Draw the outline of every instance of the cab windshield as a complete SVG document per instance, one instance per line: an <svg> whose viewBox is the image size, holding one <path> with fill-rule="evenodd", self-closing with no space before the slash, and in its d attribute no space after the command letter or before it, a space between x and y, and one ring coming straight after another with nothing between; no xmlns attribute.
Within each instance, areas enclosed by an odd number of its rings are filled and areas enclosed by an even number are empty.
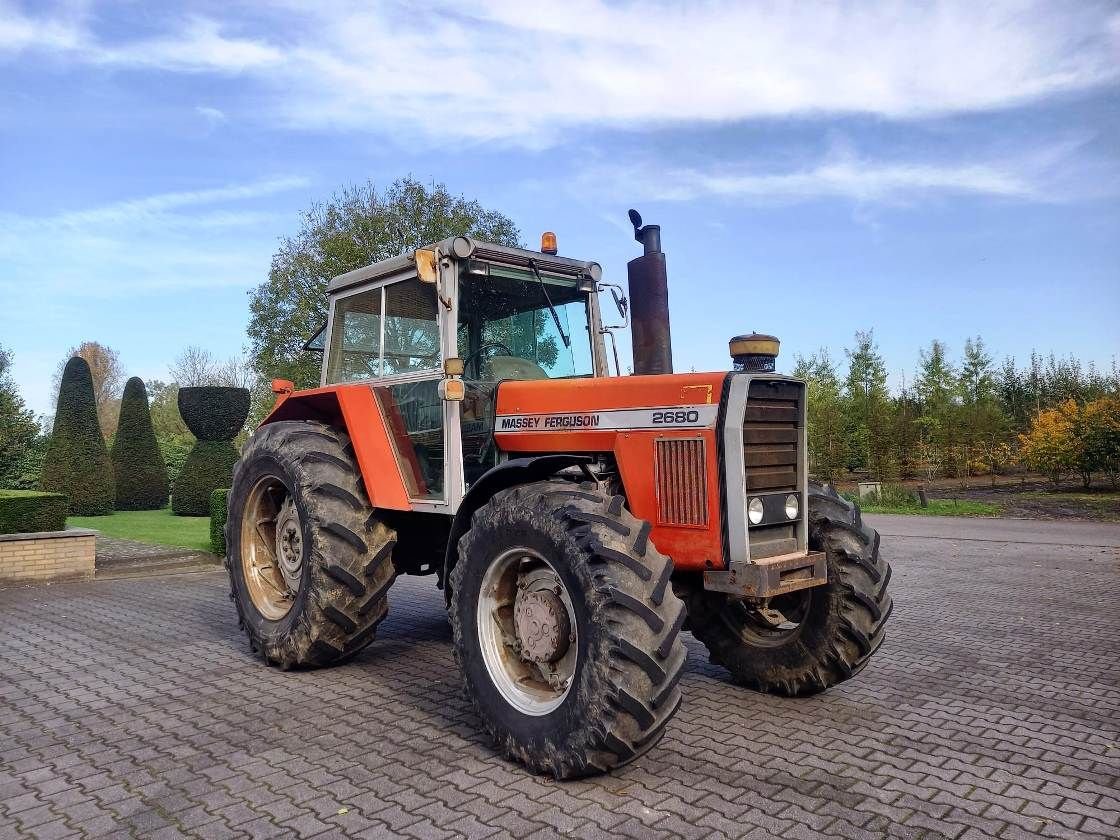
<svg viewBox="0 0 1120 840"><path fill-rule="evenodd" d="M530 269L489 266L489 274L482 276L464 271L460 283L458 337L459 353L465 364L464 379L495 383L505 379L534 379L589 376L594 374L587 292L580 291L577 279L540 274L540 281Z"/></svg>

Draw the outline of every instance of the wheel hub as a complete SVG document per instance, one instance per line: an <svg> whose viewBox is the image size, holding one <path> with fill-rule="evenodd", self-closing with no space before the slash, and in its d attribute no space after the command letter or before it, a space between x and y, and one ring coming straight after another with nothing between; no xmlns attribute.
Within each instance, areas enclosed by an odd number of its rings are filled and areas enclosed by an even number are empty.
<svg viewBox="0 0 1120 840"><path fill-rule="evenodd" d="M298 515L291 497L287 496L277 516L276 527L276 557L285 581L292 592L298 591L301 583L303 550L302 545L302 532Z"/></svg>
<svg viewBox="0 0 1120 840"><path fill-rule="evenodd" d="M521 646L521 655L529 661L539 664L554 663L568 651L571 629L566 607L557 595L551 590L528 591L519 588L514 607L514 621L516 634Z"/></svg>
<svg viewBox="0 0 1120 840"><path fill-rule="evenodd" d="M548 714L562 703L574 683L579 649L576 616L569 593L556 570L546 558L535 550L523 547L511 547L490 561L481 582L477 612L477 632L484 663L493 684L508 703L522 713L537 716Z"/></svg>

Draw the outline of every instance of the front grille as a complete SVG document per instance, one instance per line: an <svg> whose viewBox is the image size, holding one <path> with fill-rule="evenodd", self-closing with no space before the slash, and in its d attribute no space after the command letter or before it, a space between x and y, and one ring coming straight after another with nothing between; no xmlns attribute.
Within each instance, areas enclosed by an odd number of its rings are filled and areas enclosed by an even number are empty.
<svg viewBox="0 0 1120 840"><path fill-rule="evenodd" d="M743 429L743 442L746 472L746 486L748 491L767 492L797 491L798 469L797 470L799 406L802 387L799 383L770 380L756 380L750 383Z"/></svg>
<svg viewBox="0 0 1120 840"><path fill-rule="evenodd" d="M697 438L678 438L656 440L656 481L660 524L706 526L708 503L704 440Z"/></svg>

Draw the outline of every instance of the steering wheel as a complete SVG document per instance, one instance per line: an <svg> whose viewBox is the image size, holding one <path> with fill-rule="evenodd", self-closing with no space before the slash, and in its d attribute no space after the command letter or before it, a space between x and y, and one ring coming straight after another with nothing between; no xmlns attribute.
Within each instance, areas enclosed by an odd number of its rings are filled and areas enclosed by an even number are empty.
<svg viewBox="0 0 1120 840"><path fill-rule="evenodd" d="M511 356L515 355L511 349L502 342L498 341L484 342L481 346L464 358L464 369L468 369L471 362L487 350L496 348L504 351L505 355Z"/></svg>

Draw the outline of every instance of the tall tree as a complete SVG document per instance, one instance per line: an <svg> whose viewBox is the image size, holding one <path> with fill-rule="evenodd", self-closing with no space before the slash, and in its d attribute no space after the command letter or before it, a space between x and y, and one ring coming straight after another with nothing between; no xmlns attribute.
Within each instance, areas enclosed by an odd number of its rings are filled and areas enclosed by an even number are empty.
<svg viewBox="0 0 1120 840"><path fill-rule="evenodd" d="M314 205L303 214L300 230L293 236L284 239L273 258L268 280L251 292L249 332L254 367L263 381L278 377L292 380L300 387L310 387L318 383L320 358L303 350L303 345L326 321L326 285L334 276L452 236L465 235L504 245L519 245L520 233L511 219L464 197L452 195L442 183L425 184L405 177L380 190L372 182L345 188L323 203Z"/></svg>
<svg viewBox="0 0 1120 840"><path fill-rule="evenodd" d="M1008 428L1008 419L1000 407L996 389L996 374L992 367L992 358L979 335L973 339L966 339L959 381L959 386L962 403L962 425L965 467L967 472L976 459L981 460L994 476L1002 461L1003 444Z"/></svg>
<svg viewBox="0 0 1120 840"><path fill-rule="evenodd" d="M810 466L813 475L822 480L831 481L837 478L845 462L847 448L845 444L843 403L840 382L835 365L826 349L821 348L816 355L809 357L798 357L793 375L806 381L808 393L807 411Z"/></svg>
<svg viewBox="0 0 1120 840"><path fill-rule="evenodd" d="M27 409L11 375L12 357L10 352L0 345L0 487L13 487L25 483L21 480L29 456L39 435L39 428L33 412Z"/></svg>
<svg viewBox="0 0 1120 840"><path fill-rule="evenodd" d="M958 376L949 358L946 345L935 338L927 349L921 351L918 374L914 384L915 394L921 408L921 415L918 422L923 431L923 439L929 443L942 463L955 463L957 397L959 392Z"/></svg>
<svg viewBox="0 0 1120 840"><path fill-rule="evenodd" d="M1010 420L1020 428L1025 427L1035 410L1029 387L1028 378L1021 373L1012 357L1006 357L997 374L995 387L1001 409Z"/></svg>
<svg viewBox="0 0 1120 840"><path fill-rule="evenodd" d="M110 347L95 341L86 341L68 351L67 359L60 363L53 380L53 389L57 396L64 371L68 358L79 357L87 362L91 374L99 426L103 437L107 438L111 436L116 427L120 404L120 398L124 375L124 371L117 352Z"/></svg>
<svg viewBox="0 0 1120 840"><path fill-rule="evenodd" d="M195 345L188 345L174 360L168 368L174 383L179 387L196 387L217 385L216 379L218 367L217 359L207 350Z"/></svg>
<svg viewBox="0 0 1120 840"><path fill-rule="evenodd" d="M886 477L894 466L891 462L890 415L891 411L886 365L874 341L873 331L858 331L855 335L855 347L845 350L850 365L844 384L844 394L847 406L846 419L849 442L849 466L868 469L876 476Z"/></svg>
<svg viewBox="0 0 1120 840"><path fill-rule="evenodd" d="M62 374L53 430L42 471L42 489L65 494L69 497L69 512L73 515L106 515L112 513L114 504L113 473L107 449L98 425L93 381L89 365L82 356L74 356L67 361Z"/></svg>

